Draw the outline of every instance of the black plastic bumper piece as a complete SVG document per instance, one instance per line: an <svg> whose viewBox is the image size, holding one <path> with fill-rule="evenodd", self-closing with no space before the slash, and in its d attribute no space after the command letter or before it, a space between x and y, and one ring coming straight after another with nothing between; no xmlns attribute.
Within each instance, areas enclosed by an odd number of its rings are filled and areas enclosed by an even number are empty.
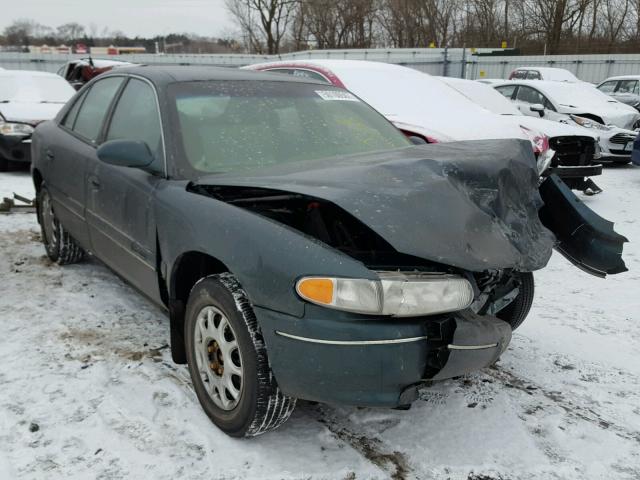
<svg viewBox="0 0 640 480"><path fill-rule="evenodd" d="M441 368L429 379L438 380L450 378L468 373L491 365L497 361L500 356L506 349L511 339L511 327L505 322L493 316L480 316L468 310L455 315L455 330L447 343L439 348L439 358L442 363ZM433 366L433 362L428 362Z"/></svg>
<svg viewBox="0 0 640 480"><path fill-rule="evenodd" d="M558 175L561 179L570 178L581 178L601 175L603 167L600 163L596 165L578 166L560 166L551 168L551 173Z"/></svg>
<svg viewBox="0 0 640 480"><path fill-rule="evenodd" d="M625 237L615 232L613 228L613 223L599 216L576 197L557 175L551 175L542 184L539 189L544 205L540 212L540 219L545 226L554 233L557 239L556 249L577 267L595 276L604 277L608 274L615 274L628 271L622 258L623 244L628 241Z"/></svg>

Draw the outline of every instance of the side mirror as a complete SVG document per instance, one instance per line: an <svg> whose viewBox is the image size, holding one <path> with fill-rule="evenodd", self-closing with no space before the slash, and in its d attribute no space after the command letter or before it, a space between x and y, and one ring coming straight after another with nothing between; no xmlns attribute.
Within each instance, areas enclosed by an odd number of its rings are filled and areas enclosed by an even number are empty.
<svg viewBox="0 0 640 480"><path fill-rule="evenodd" d="M529 107L532 112L536 112L541 116L539 117L543 117L545 113L545 107L541 104L533 104Z"/></svg>
<svg viewBox="0 0 640 480"><path fill-rule="evenodd" d="M408 137L412 144L415 145L424 145L428 143L425 139L419 136L413 135L411 135Z"/></svg>
<svg viewBox="0 0 640 480"><path fill-rule="evenodd" d="M141 141L119 140L113 140L103 143L97 150L97 155L100 160L105 163L117 166L137 168L144 168L149 166L153 162L154 158L147 144Z"/></svg>

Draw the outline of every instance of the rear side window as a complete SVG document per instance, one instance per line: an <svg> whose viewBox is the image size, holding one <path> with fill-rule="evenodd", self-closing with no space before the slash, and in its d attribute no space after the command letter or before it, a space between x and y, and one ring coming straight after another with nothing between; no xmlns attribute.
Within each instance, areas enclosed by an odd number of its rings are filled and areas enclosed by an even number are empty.
<svg viewBox="0 0 640 480"><path fill-rule="evenodd" d="M112 116L106 140L113 140L118 139L140 141L144 141L157 158L161 150L161 129L155 93L149 85L142 81L135 79L131 79L124 89Z"/></svg>
<svg viewBox="0 0 640 480"><path fill-rule="evenodd" d="M87 94L75 121L73 130L81 136L93 142L97 140L103 125L107 111L116 93L124 80L123 77L111 77L99 81L93 85Z"/></svg>
<svg viewBox="0 0 640 480"><path fill-rule="evenodd" d="M62 123L66 128L73 129L76 118L77 118L78 112L86 96L86 91L77 99L71 108L67 113Z"/></svg>
<svg viewBox="0 0 640 480"><path fill-rule="evenodd" d="M504 96L509 99L512 99L513 95L514 92L517 87L516 85L511 85L507 86L497 87L496 90Z"/></svg>
<svg viewBox="0 0 640 480"><path fill-rule="evenodd" d="M613 93L617 84L617 81L609 81L604 83L597 87L600 91L607 94L612 93Z"/></svg>

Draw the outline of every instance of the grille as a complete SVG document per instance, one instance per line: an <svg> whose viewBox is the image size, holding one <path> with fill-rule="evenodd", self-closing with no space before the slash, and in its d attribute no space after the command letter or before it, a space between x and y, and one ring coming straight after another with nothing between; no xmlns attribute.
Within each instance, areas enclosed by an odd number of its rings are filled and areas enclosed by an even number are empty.
<svg viewBox="0 0 640 480"><path fill-rule="evenodd" d="M619 133L611 137L609 141L611 142L611 143L624 145L629 142L631 142L635 140L635 136L630 134L623 133Z"/></svg>
<svg viewBox="0 0 640 480"><path fill-rule="evenodd" d="M550 146L556 153L552 161L552 166L582 166L591 165L595 151L595 140L589 137L573 136L562 136L560 137L554 137L550 139Z"/></svg>

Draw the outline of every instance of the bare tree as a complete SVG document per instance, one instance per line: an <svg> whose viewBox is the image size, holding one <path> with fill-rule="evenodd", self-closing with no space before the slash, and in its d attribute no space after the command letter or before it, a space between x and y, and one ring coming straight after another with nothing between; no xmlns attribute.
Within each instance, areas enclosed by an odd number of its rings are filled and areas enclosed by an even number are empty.
<svg viewBox="0 0 640 480"><path fill-rule="evenodd" d="M266 46L266 53L271 54L279 53L281 43L287 32L294 15L294 11L298 0L224 0L227 8L239 26L248 48L259 53L263 53Z"/></svg>

